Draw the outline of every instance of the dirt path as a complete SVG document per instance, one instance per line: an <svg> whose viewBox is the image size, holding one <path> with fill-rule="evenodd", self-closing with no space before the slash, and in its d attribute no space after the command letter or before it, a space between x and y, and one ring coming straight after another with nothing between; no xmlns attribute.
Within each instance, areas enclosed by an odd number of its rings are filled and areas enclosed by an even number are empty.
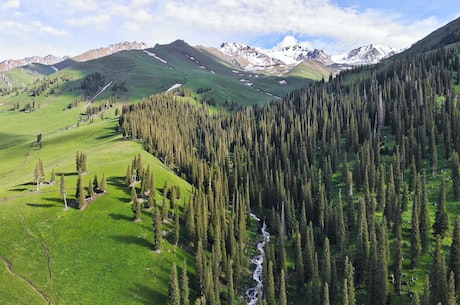
<svg viewBox="0 0 460 305"><path fill-rule="evenodd" d="M27 225L24 216L19 213L17 214L21 217L21 221L24 228L27 234L34 239L40 244L47 259L47 268L49 276L49 279L52 280L51 258L51 256L49 250L47 246L43 241L33 234L33 233Z"/></svg>
<svg viewBox="0 0 460 305"><path fill-rule="evenodd" d="M40 289L39 289L37 285L29 279L21 275L14 271L12 263L2 256L0 254L0 260L4 262L6 267L10 274L21 280L27 284L28 285L45 300L48 305L52 305L52 302L50 298Z"/></svg>

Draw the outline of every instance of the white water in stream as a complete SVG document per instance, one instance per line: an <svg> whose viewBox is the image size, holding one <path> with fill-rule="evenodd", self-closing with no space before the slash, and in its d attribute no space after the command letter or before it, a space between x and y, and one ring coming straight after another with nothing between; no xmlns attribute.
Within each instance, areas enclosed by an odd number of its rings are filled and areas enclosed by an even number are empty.
<svg viewBox="0 0 460 305"><path fill-rule="evenodd" d="M262 297L262 293L263 283L262 279L263 263L265 257L265 253L264 249L266 244L269 240L270 234L266 229L266 224L264 221L261 231L263 239L260 243L258 243L257 247L259 254L252 259L252 263L256 265L256 267L253 273L253 278L256 282L256 286L247 290L246 295L249 299L246 305L255 305L258 303L259 293L261 294L260 297ZM258 221L261 221L255 215L251 214L252 217Z"/></svg>

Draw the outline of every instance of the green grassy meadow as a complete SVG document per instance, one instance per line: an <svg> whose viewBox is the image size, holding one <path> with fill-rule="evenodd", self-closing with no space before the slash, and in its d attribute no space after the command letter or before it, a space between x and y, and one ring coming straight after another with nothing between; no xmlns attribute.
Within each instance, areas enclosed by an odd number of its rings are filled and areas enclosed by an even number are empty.
<svg viewBox="0 0 460 305"><path fill-rule="evenodd" d="M150 165L153 171L157 193L157 202L161 202L161 190L166 180L169 186L177 185L181 188L182 198L177 202L181 205L192 187L142 148L142 144L123 140L121 135L114 132L117 122L114 108L105 113L103 119L99 116L95 117L92 123L83 119L77 128L77 123L85 112L83 103L72 109L65 108L76 97L70 94L43 96L37 97L38 110L29 113L21 111L10 111L10 105L18 101L31 99L22 93L17 96L1 97L0 118L0 229L0 304L164 304L166 300L170 268L174 261L180 266L185 258L191 266L193 261L189 254L165 241L159 254L153 250L152 211L143 211L142 222L134 223L130 200L130 189L123 184L126 170L134 156L141 154L144 166ZM108 193L96 199L83 211L71 208L65 212L63 201L60 197L59 177L64 174L69 203L74 200L77 178L75 166L76 151L86 152L89 173L82 178L85 187L96 173L99 181L104 173L107 177ZM56 184L43 186L39 192L35 192L34 170L39 158L43 161L45 172L45 181L49 181L52 170L56 172ZM35 142L38 133L43 133L43 146L41 150ZM172 228L166 223L167 231Z"/></svg>

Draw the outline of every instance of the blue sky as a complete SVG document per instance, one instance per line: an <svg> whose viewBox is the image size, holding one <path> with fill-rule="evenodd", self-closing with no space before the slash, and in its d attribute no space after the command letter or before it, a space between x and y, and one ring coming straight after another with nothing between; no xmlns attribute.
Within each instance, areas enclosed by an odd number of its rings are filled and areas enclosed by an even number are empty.
<svg viewBox="0 0 460 305"><path fill-rule="evenodd" d="M37 55L43 56L49 54L75 56L87 50L122 41L142 41L152 46L171 42L180 38L192 45L219 46L223 41L242 42L267 49L281 42L287 35L313 48L322 49L331 54L372 43L383 44L396 48L408 47L434 30L460 16L460 0L397 0L378 0L372 1L358 0L188 0L104 0L100 1L84 0L65 1L61 0L0 0L0 60Z"/></svg>

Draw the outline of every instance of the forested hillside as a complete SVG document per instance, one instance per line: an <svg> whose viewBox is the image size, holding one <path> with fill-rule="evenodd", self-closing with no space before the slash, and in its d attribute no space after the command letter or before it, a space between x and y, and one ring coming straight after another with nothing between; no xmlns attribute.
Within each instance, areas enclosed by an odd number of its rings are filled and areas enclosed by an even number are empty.
<svg viewBox="0 0 460 305"><path fill-rule="evenodd" d="M260 304L433 304L454 304L460 293L460 222L459 218L460 182L459 154L460 150L460 107L458 100L460 85L459 47L442 47L427 54L411 55L373 67L354 69L326 82L320 82L292 92L281 101L252 107L236 113L221 112L212 114L204 106L188 104L185 98L167 94L154 96L140 103L124 106L119 124L126 138L141 140L146 150L155 155L194 186L193 196L185 206L183 218L190 247L195 254L196 280L190 284L199 294L196 304L238 304L246 302L239 297L253 283L248 283L249 258L254 241L250 212L266 221L272 237L267 245L263 269L263 297Z"/></svg>

